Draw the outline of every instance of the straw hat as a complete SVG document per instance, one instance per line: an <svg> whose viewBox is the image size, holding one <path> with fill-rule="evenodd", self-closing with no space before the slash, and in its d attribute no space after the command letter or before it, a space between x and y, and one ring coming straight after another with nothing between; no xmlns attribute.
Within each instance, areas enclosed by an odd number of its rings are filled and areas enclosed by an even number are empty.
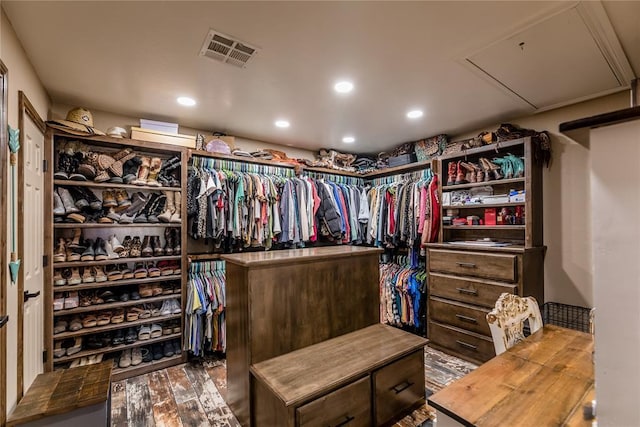
<svg viewBox="0 0 640 427"><path fill-rule="evenodd" d="M66 116L66 120L53 120L46 123L53 128L59 129L71 134L78 135L105 135L105 133L99 130L94 128L92 113L87 108L77 107L68 112Z"/></svg>

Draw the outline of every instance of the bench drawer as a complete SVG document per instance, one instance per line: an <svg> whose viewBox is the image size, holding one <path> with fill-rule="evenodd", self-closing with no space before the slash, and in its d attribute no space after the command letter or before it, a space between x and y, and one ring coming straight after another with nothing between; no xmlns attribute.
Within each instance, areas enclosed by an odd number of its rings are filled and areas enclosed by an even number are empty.
<svg viewBox="0 0 640 427"><path fill-rule="evenodd" d="M429 290L431 295L486 307L494 307L496 302L502 293L509 293L516 294L518 291L518 286L514 284L504 284L496 282L492 282L481 279L465 278L437 273L431 273L429 276Z"/></svg>
<svg viewBox="0 0 640 427"><path fill-rule="evenodd" d="M429 252L429 271L434 271L454 274L459 275L479 277L503 281L512 282L517 282L517 260L518 256L514 254L505 254L487 253L431 249Z"/></svg>
<svg viewBox="0 0 640 427"><path fill-rule="evenodd" d="M347 425L350 427L371 426L371 394L370 377L368 376L314 400L296 409L297 426L307 426L336 426Z"/></svg>
<svg viewBox="0 0 640 427"><path fill-rule="evenodd" d="M448 324L484 335L491 336L491 332L486 319L486 314L491 310L472 306L466 304L444 300L433 296L429 300L429 305L428 309L431 317L435 321Z"/></svg>
<svg viewBox="0 0 640 427"><path fill-rule="evenodd" d="M390 421L393 417L417 403L425 400L425 385L424 350L420 349L378 370L373 373L373 381L375 393L375 425L380 425Z"/></svg>
<svg viewBox="0 0 640 427"><path fill-rule="evenodd" d="M429 323L429 339L432 344L445 348L465 359L469 359L475 361L485 362L495 356L495 350L493 342L490 338L450 326L431 321Z"/></svg>

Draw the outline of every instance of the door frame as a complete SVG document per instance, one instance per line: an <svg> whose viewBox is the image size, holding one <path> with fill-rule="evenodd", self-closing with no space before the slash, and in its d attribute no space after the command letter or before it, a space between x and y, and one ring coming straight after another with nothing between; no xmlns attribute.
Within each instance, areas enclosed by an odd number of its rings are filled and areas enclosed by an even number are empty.
<svg viewBox="0 0 640 427"><path fill-rule="evenodd" d="M24 154L25 150L24 141L24 131L25 117L29 117L42 133L46 136L46 125L22 90L18 92L19 110L20 148L18 158L18 257L24 263L24 185L25 181L24 172ZM24 391L24 357L23 353L24 337L24 305L22 298L24 291L24 274L25 270L23 266L18 277L18 284L17 293L18 299L17 322L17 393L18 399L22 398ZM45 293L43 305L48 303L47 293Z"/></svg>
<svg viewBox="0 0 640 427"><path fill-rule="evenodd" d="M6 299L7 287L7 270L8 266L6 252L7 254L7 221L8 215L6 194L8 189L7 182L8 178L7 174L8 132L8 69L0 59L0 172L0 314L5 315L7 310L7 303ZM5 425L6 419L6 350L7 346L6 326L0 329L0 425Z"/></svg>

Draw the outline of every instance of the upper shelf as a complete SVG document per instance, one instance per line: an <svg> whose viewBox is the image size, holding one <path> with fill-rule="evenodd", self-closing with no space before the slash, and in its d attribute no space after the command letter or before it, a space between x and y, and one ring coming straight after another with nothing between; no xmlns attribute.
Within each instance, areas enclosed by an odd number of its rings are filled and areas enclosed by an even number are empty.
<svg viewBox="0 0 640 427"><path fill-rule="evenodd" d="M526 137L507 141L499 142L492 143L492 144L470 149L464 150L457 152L439 156L440 160L446 160L454 158L458 158L468 156L473 156L477 154L481 154L490 152L499 153L504 151L504 149L522 145L530 138Z"/></svg>
<svg viewBox="0 0 640 427"><path fill-rule="evenodd" d="M69 140L78 140L89 141L105 147L111 147L114 145L133 145L145 151L154 152L160 154L164 154L168 151L176 153L182 152L185 148L185 147L170 144L165 144L127 138L116 138L108 136L102 136L98 135L90 136L91 135L82 136L74 135L50 128L49 129L55 137L63 137Z"/></svg>

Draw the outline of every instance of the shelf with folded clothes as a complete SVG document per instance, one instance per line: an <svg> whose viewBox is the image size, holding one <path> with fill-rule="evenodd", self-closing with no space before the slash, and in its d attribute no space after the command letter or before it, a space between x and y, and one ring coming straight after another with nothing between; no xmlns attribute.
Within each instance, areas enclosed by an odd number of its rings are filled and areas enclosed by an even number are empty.
<svg viewBox="0 0 640 427"><path fill-rule="evenodd" d="M181 191L181 186L176 187L154 186L129 184L105 183L99 183L91 181L84 181L62 180L57 179L53 181L54 185L65 187L72 187L77 186L97 188L108 189L120 188L127 189L145 190L152 191Z"/></svg>
<svg viewBox="0 0 640 427"><path fill-rule="evenodd" d="M151 317L127 322L126 320L119 323L110 323L106 325L82 328L76 331L69 331L56 334L53 337L55 341L62 340L69 338L95 334L98 333L112 331L141 325L164 322L168 320L181 319L183 315L179 314L171 314L171 315Z"/></svg>
<svg viewBox="0 0 640 427"><path fill-rule="evenodd" d="M95 313L96 311L109 310L134 306L138 305L166 301L164 300L180 299L180 293L173 293L164 295L149 297L142 297L136 300L120 301L108 303L94 304L84 307L79 307L68 309L54 310L54 316L57 317L76 314Z"/></svg>
<svg viewBox="0 0 640 427"><path fill-rule="evenodd" d="M53 291L58 292L88 290L94 290L106 288L149 283L153 283L173 281L180 281L182 278L181 274L172 274L172 275L153 277L149 277L141 279L130 279L106 281L100 282L84 283L73 285L53 286Z"/></svg>
<svg viewBox="0 0 640 427"><path fill-rule="evenodd" d="M180 260L182 255L173 255L171 256L160 256L142 257L126 258L110 259L97 261L93 260L81 261L72 261L58 262L53 264L54 268L76 267L80 267L115 264L141 262L171 260Z"/></svg>
<svg viewBox="0 0 640 427"><path fill-rule="evenodd" d="M471 183L458 184L450 185L445 185L442 187L442 191L446 191L453 190L470 188L484 186L502 185L507 184L524 183L526 178L522 177L520 178L515 178L494 180L486 181Z"/></svg>
<svg viewBox="0 0 640 427"><path fill-rule="evenodd" d="M65 356L58 358L54 358L54 364L63 364L78 358L87 357L99 354L107 354L132 348L145 346L157 343L176 339L180 339L182 333L178 332L179 333L173 333L169 335L163 335L159 337L142 340L137 339L134 343L126 344L112 345L94 349L84 349L76 353L69 356Z"/></svg>
<svg viewBox="0 0 640 427"><path fill-rule="evenodd" d="M153 371L160 370L174 365L182 360L182 355L178 354L170 357L164 357L159 360L155 360L148 362L142 362L141 364L124 368L113 368L111 377L112 381L119 381L123 379Z"/></svg>

